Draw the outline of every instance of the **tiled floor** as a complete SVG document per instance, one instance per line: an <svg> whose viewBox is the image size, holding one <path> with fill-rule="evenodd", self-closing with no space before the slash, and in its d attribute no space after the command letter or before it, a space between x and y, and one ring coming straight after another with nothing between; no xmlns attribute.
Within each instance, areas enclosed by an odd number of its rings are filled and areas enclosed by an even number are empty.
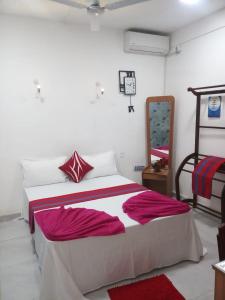
<svg viewBox="0 0 225 300"><path fill-rule="evenodd" d="M15 220L8 222L0 223L0 300L37 300L39 294L40 274L36 257L33 251L32 243L27 224L22 220ZM164 273L170 278L176 287L184 296L186 300L213 300L214 277L214 273L211 267L218 260L216 238L217 228L219 221L207 215L196 212L195 217L202 241L208 252L200 263L184 262L171 267L161 269L139 277L137 280ZM108 299L107 294L107 287L86 295L89 300L104 300ZM131 282L131 280L122 282L122 284Z"/></svg>

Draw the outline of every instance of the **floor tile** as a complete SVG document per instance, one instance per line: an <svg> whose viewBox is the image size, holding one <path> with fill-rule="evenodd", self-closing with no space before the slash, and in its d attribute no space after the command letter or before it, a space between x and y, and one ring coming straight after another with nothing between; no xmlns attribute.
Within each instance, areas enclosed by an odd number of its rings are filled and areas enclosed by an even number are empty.
<svg viewBox="0 0 225 300"><path fill-rule="evenodd" d="M19 238L27 236L29 236L29 231L28 224L22 220L19 220L17 219L12 221L6 222L0 222L0 242L12 239Z"/></svg>
<svg viewBox="0 0 225 300"><path fill-rule="evenodd" d="M14 265L20 263L20 264L25 263L28 261L33 263L34 264L35 264L37 260L34 251L32 243L31 237L22 237L24 238L12 239L5 241L0 242L0 270L3 268Z"/></svg>

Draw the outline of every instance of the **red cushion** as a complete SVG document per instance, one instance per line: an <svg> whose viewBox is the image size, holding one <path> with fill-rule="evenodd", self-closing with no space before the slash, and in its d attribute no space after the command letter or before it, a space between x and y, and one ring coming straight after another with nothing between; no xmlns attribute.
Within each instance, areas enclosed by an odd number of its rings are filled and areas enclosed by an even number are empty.
<svg viewBox="0 0 225 300"><path fill-rule="evenodd" d="M58 168L60 169L68 175L73 181L77 183L80 182L85 175L87 173L94 168L86 162L80 157L76 151L75 151L71 158L63 165Z"/></svg>

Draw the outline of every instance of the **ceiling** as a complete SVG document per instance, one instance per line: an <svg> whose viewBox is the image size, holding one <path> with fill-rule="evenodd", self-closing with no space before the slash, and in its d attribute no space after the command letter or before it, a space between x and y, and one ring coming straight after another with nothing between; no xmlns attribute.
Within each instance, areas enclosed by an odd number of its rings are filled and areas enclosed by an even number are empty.
<svg viewBox="0 0 225 300"><path fill-rule="evenodd" d="M174 32L181 27L185 26L217 11L225 7L225 0L199 0L199 3L194 5L186 5L177 0L150 0L145 2L122 8L117 10L107 11L101 16L102 20L101 19L102 26L124 29L132 28L149 30L154 31L168 33ZM0 14L9 14L23 16L28 16L51 20L55 20L69 23L88 24L89 20L85 9L79 9L70 7L48 0L0 0Z"/></svg>

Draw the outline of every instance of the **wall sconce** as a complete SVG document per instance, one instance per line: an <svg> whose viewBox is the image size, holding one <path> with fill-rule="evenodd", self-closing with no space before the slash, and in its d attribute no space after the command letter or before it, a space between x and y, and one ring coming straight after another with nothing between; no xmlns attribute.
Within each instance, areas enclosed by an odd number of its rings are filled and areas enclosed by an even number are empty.
<svg viewBox="0 0 225 300"><path fill-rule="evenodd" d="M33 82L36 88L36 94L35 98L39 100L43 103L44 102L44 98L41 96L41 86L38 80L36 79L35 78Z"/></svg>
<svg viewBox="0 0 225 300"><path fill-rule="evenodd" d="M96 82L96 99L100 99L101 97L102 96L103 96L105 91L100 82Z"/></svg>

